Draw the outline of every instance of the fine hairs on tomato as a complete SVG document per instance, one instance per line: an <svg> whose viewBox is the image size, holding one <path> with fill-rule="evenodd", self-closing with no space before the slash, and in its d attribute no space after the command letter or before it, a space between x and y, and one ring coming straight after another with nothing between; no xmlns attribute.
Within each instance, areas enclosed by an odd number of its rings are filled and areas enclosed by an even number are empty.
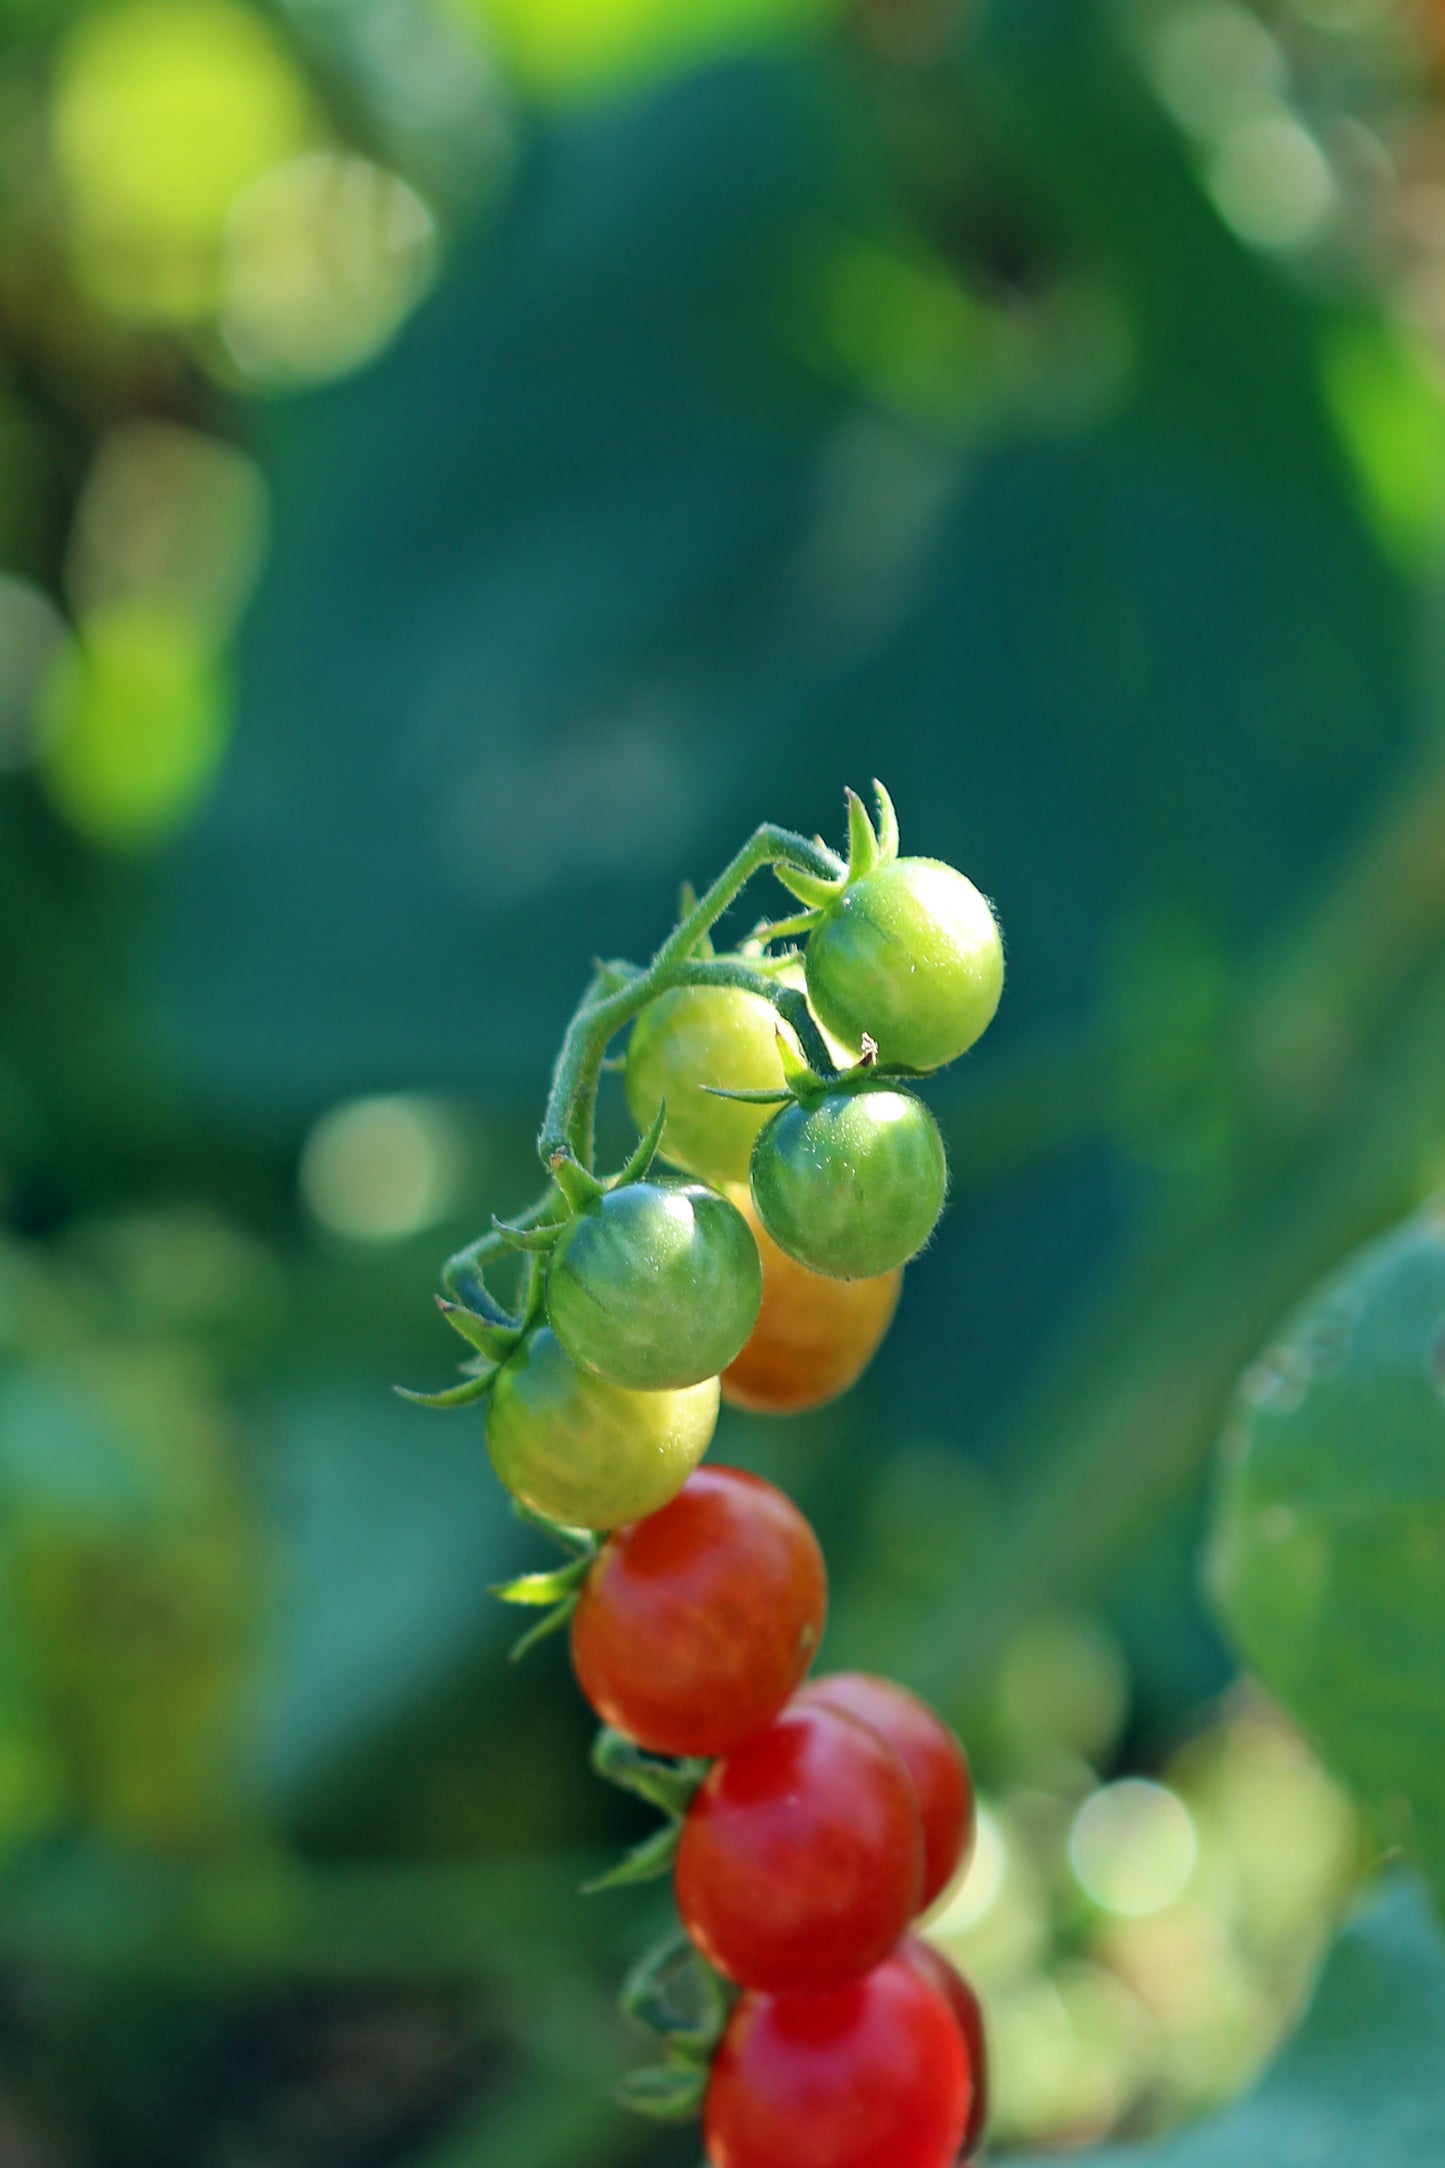
<svg viewBox="0 0 1445 2168"><path fill-rule="evenodd" d="M649 1752L672 1756L720 1756L771 1721L803 1678L821 1639L826 1607L826 1576L821 1550L805 1518L780 1491L756 1476L728 1467L698 1468L675 1499L647 1519L616 1531L602 1547L583 1586L571 1626L571 1653L577 1679L588 1702L602 1719Z"/></svg>
<svg viewBox="0 0 1445 2168"><path fill-rule="evenodd" d="M987 2123L989 2100L988 2056L983 2014L978 1998L965 1979L934 1946L921 1937L911 1935L899 1946L899 1959L940 1990L947 2001L964 2040L972 2075L972 2100L962 2143L962 2159L969 2161L982 2141Z"/></svg>
<svg viewBox="0 0 1445 2168"><path fill-rule="evenodd" d="M923 1836L917 1795L903 1762L879 1734L842 1711L793 1703L775 1722L754 1733L713 1766L687 1812L676 1856L675 1895L685 1929L709 1963L735 1983L777 1993L839 1985L877 1965L898 1943L918 1909L923 1876Z"/></svg>
<svg viewBox="0 0 1445 2168"><path fill-rule="evenodd" d="M810 1683L797 1697L798 1703L841 1709L876 1730L900 1756L914 1785L922 1814L926 1868L919 1910L925 1909L947 1888L971 1852L975 1830L975 1800L969 1766L957 1736L922 1699L893 1682L870 1674L852 1672L826 1675Z"/></svg>
<svg viewBox="0 0 1445 2168"><path fill-rule="evenodd" d="M710 2168L954 2168L970 2118L972 2077L966 2044L943 1993L916 1968L894 1956L849 1985L804 1995L743 1994L729 2022L715 2058L705 2100L704 2131Z"/></svg>

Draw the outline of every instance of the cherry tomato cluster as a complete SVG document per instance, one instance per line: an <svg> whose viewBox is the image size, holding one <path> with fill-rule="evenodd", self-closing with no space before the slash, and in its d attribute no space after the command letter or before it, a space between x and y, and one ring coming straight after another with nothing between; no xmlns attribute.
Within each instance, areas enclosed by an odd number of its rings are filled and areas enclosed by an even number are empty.
<svg viewBox="0 0 1445 2168"><path fill-rule="evenodd" d="M698 1469L669 1506L611 1534L589 1566L571 1622L572 1665L585 1696L612 1733L649 1754L709 1761L678 1821L673 1868L676 1907L693 1949L738 1995L698 2088L712 2168L942 2168L971 2155L983 2127L986 2081L981 2016L969 1986L910 1928L961 1870L971 1846L975 1808L967 1763L955 1736L923 1702L890 1681L855 1672L804 1681L824 1628L826 1580L822 1553L807 1521L781 1492L755 1476L723 1466Z"/></svg>
<svg viewBox="0 0 1445 2168"><path fill-rule="evenodd" d="M648 968L601 964L560 1051L539 1149L551 1180L539 1202L450 1260L443 1313L475 1350L462 1383L430 1399L448 1407L488 1397L487 1444L495 1470L522 1510L572 1554L556 1572L527 1575L496 1593L546 1612L519 1648L569 1622L576 1679L604 1724L594 1762L601 1773L663 1809L669 1821L604 1882L671 1873L684 1940L640 1969L628 2003L665 2037L668 2061L631 2081L627 2097L655 2114L701 2109L714 2168L946 2168L977 2145L987 2094L981 2017L969 1987L911 1930L967 1858L974 1808L963 1750L941 1719L899 1685L852 1672L806 1681L823 1632L827 1577L813 1530L780 1491L734 1468L701 1468L722 1400L774 1414L820 1407L856 1381L889 1328L906 1264L927 1244L943 1207L948 1171L937 1123L907 1081L966 1052L990 1022L1002 990L1002 949L990 905L963 875L935 860L900 857L892 804L879 786L877 825L851 793L848 860L782 830L762 828L701 900L686 897L681 921ZM628 1026L623 1087L642 1138L627 1165L607 1180L592 1169L593 1102L609 1041ZM719 956L710 932L750 875L768 865L804 909ZM486 1282L486 1267L510 1250L522 1255L522 1301L507 1310Z"/></svg>

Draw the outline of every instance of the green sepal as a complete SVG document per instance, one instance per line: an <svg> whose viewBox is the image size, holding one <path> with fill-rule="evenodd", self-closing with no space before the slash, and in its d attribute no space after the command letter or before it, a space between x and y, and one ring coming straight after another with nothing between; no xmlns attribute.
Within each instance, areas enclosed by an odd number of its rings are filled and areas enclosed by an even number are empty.
<svg viewBox="0 0 1445 2168"><path fill-rule="evenodd" d="M426 1393L400 1386L392 1388L399 1396L418 1406L436 1409L450 1409L465 1406L481 1400L491 1388L501 1366L493 1364L453 1386L434 1393Z"/></svg>
<svg viewBox="0 0 1445 2168"><path fill-rule="evenodd" d="M811 910L826 911L836 902L845 884L844 880L833 882L780 862L773 866L774 875L785 889Z"/></svg>
<svg viewBox="0 0 1445 2168"><path fill-rule="evenodd" d="M849 788L846 793L849 827L848 878L850 882L864 877L875 869L880 860L879 841L866 808L858 794Z"/></svg>
<svg viewBox="0 0 1445 2168"><path fill-rule="evenodd" d="M516 1517L543 1534L565 1551L589 1561L594 1557L598 1548L597 1538L591 1530L559 1523L544 1515L523 1501L514 1497L512 1501L512 1509Z"/></svg>
<svg viewBox="0 0 1445 2168"><path fill-rule="evenodd" d="M816 910L808 910L785 919L760 922L747 941L741 945L739 953L749 955L755 950L759 951L779 941L796 939L810 933L822 920L823 914ZM796 960L797 952L792 950L784 957L776 959L765 959L759 956L759 961L770 964L790 962Z"/></svg>
<svg viewBox="0 0 1445 2168"><path fill-rule="evenodd" d="M454 1303L439 1295L435 1298L439 1311L445 1320L468 1344L498 1364L503 1363L520 1341L521 1331L514 1320L496 1321L480 1315L470 1307Z"/></svg>
<svg viewBox="0 0 1445 2168"><path fill-rule="evenodd" d="M671 1934L647 1953L626 1977L619 2000L625 2014L667 2039L673 2053L706 2061L726 2026L732 2000L731 1990L684 1934Z"/></svg>
<svg viewBox="0 0 1445 2168"><path fill-rule="evenodd" d="M762 1105L781 1105L790 1102L794 1096L791 1092L781 1089L733 1089L724 1087L702 1086L702 1090L709 1095L740 1103Z"/></svg>
<svg viewBox="0 0 1445 2168"><path fill-rule="evenodd" d="M551 1154L548 1163L549 1169L559 1189L575 1213L585 1211L605 1193L605 1185L565 1148L560 1148Z"/></svg>
<svg viewBox="0 0 1445 2168"><path fill-rule="evenodd" d="M615 1189L644 1179L650 1170L661 1143L666 1117L666 1101L662 1100L647 1130L620 1171L608 1186Z"/></svg>
<svg viewBox="0 0 1445 2168"><path fill-rule="evenodd" d="M504 1583L492 1585L488 1592L499 1601L524 1606L552 1606L578 1593L591 1568L592 1558L583 1556L553 1570L527 1573Z"/></svg>
<svg viewBox="0 0 1445 2168"><path fill-rule="evenodd" d="M513 1250L534 1254L542 1254L554 1247L565 1222L554 1222L535 1227L526 1227L504 1221L494 1215L492 1221L493 1229L506 1245Z"/></svg>
<svg viewBox="0 0 1445 2168"><path fill-rule="evenodd" d="M680 2059L670 2060L628 2072L616 2085L615 2095L621 2105L652 2120L669 2123L693 2120L701 2111L708 2078L707 2066Z"/></svg>
<svg viewBox="0 0 1445 2168"><path fill-rule="evenodd" d="M680 1822L707 1772L708 1763L698 1758L672 1761L648 1755L611 1727L604 1724L597 1733L591 1755L592 1768L602 1779L646 1801Z"/></svg>
<svg viewBox="0 0 1445 2168"><path fill-rule="evenodd" d="M832 1080L826 1080L818 1075L798 1050L792 1034L779 1028L776 1033L776 1042L780 1061L790 1096L797 1098L815 1097L829 1088Z"/></svg>
<svg viewBox="0 0 1445 2168"><path fill-rule="evenodd" d="M589 1895L662 1878L671 1871L680 1833L680 1824L670 1821L637 1844L611 1869L582 1885L582 1894Z"/></svg>
<svg viewBox="0 0 1445 2168"><path fill-rule="evenodd" d="M899 834L896 810L889 794L881 782L875 778L872 785L877 809L877 842L880 863L888 864L897 858L899 850Z"/></svg>
<svg viewBox="0 0 1445 2168"><path fill-rule="evenodd" d="M516 1663L522 1660L533 1647L566 1627L577 1607L578 1595L572 1594L562 1600L524 1632L512 1645L508 1653L509 1662Z"/></svg>

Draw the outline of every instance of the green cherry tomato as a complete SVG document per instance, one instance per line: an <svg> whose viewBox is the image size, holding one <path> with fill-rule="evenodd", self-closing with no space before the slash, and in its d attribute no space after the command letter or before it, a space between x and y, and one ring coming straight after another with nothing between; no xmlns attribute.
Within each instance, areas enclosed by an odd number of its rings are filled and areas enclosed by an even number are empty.
<svg viewBox="0 0 1445 2168"><path fill-rule="evenodd" d="M664 1100L667 1112L661 1150L668 1160L710 1182L746 1181L752 1144L772 1109L711 1096L707 1086L746 1090L783 1089L784 1077L776 1042L778 1014L763 997L733 987L677 987L656 998L638 1016L627 1047L624 1083L628 1105L640 1131L646 1131Z"/></svg>
<svg viewBox="0 0 1445 2168"><path fill-rule="evenodd" d="M569 1355L587 1371L633 1389L656 1391L692 1386L717 1375L740 1351L752 1330L761 1300L761 1266L757 1246L745 1219L731 1202L700 1183L639 1180L609 1191L572 1221L553 1252L546 1284L550 1326Z"/></svg>
<svg viewBox="0 0 1445 2168"><path fill-rule="evenodd" d="M502 1485L530 1508L562 1524L601 1530L642 1519L669 1502L681 1489L711 1442L720 1402L716 1378L680 1391L636 1392L584 1372L573 1362L548 1327L533 1332L506 1361L491 1391L487 1415L487 1448Z"/></svg>
<svg viewBox="0 0 1445 2168"><path fill-rule="evenodd" d="M848 885L809 938L806 955L807 990L811 1004L823 1026L856 1051L866 1033L875 1042L879 1061L921 1071L934 1070L957 1058L980 1037L995 1013L1002 989L1004 965L999 931L988 901L964 875L940 861L921 858L893 859Z"/></svg>
<svg viewBox="0 0 1445 2168"><path fill-rule="evenodd" d="M770 1120L757 1139L751 1161L751 1195L763 1227L782 1250L813 1271L839 1279L865 1278L889 1272L911 1259L928 1240L943 1206L947 1175L943 1142L930 1111L910 1093L880 1086L849 1092L833 1092L786 1106Z"/></svg>

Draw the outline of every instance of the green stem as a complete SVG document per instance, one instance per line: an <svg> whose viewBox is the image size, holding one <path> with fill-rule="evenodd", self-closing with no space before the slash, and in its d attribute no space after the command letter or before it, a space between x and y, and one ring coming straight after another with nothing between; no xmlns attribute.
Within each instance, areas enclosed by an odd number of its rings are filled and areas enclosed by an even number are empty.
<svg viewBox="0 0 1445 2168"><path fill-rule="evenodd" d="M595 1099L603 1061L610 1039L658 994L677 984L738 984L772 1002L806 1041L810 1061L821 1054L825 1074L832 1068L801 996L777 989L766 976L732 960L704 958L696 954L701 943L753 875L767 866L785 862L825 878L838 878L846 869L826 847L767 823L759 828L664 942L648 967L629 983L599 995L595 978L567 1029L554 1074L539 1141L539 1153L546 1166L557 1151L570 1151L584 1167L592 1167Z"/></svg>

